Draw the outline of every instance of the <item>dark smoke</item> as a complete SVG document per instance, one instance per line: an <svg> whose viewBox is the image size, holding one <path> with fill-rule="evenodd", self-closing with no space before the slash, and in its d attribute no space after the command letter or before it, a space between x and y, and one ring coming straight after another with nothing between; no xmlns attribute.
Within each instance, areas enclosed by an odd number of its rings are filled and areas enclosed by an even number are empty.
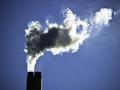
<svg viewBox="0 0 120 90"><path fill-rule="evenodd" d="M46 49L47 49L57 46L57 47L61 46L65 47L67 45L71 42L71 39L69 35L68 36L68 31L66 30L62 30L59 28L53 27L49 29L48 32L49 33L44 33L39 31L35 28L32 30L31 30L29 35L26 35L26 44L28 52L27 51L28 55L34 56L33 57L37 54L44 51Z"/></svg>

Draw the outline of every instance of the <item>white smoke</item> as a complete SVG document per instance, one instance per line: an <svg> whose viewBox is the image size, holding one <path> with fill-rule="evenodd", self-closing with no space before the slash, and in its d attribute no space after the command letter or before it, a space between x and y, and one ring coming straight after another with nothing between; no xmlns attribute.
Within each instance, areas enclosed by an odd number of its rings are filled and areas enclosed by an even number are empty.
<svg viewBox="0 0 120 90"><path fill-rule="evenodd" d="M90 18L89 17L84 19L84 20L82 19L74 13L68 8L63 12L64 17L63 24L59 25L61 24L54 23L50 23L49 20L46 20L47 28L45 28L44 33L47 33L49 30L49 28L53 28L53 27L61 29L59 30L59 34L57 39L56 39L54 47L47 48L43 51L39 53L36 53L35 57L33 57L29 55L27 56L28 70L29 71L34 71L34 67L36 63L36 60L38 60L38 58L44 54L44 51L49 51L54 55L61 54L59 53L71 52L73 53L78 51L80 47L84 42L86 39L90 37L92 29L95 27L97 29L98 26L103 27L107 26L112 18L112 16L113 10L108 8L103 8L96 12L94 16ZM39 31L41 31L42 25L37 21L33 21L28 25L28 29L25 30L26 34L26 36L30 34L32 30L37 29ZM69 36L68 35L70 36L70 42L66 42L69 40L65 38ZM25 50L26 54L28 51L26 48ZM78 33L79 28L80 30ZM33 65L32 63L33 61ZM80 28L81 27L83 28Z"/></svg>
<svg viewBox="0 0 120 90"><path fill-rule="evenodd" d="M104 8L100 9L100 11L96 12L94 19L93 17L93 22L97 25L108 25L110 20L112 19L112 14L113 10L111 9Z"/></svg>
<svg viewBox="0 0 120 90"><path fill-rule="evenodd" d="M118 11L114 11L114 16L119 16L120 14L120 10L116 10Z"/></svg>
<svg viewBox="0 0 120 90"><path fill-rule="evenodd" d="M89 39L91 32L91 28L98 26L99 26L103 27L108 25L110 20L112 19L112 11L113 13L112 9L111 9L104 8L100 9L100 11L96 12L95 16L90 19L86 18L85 20L81 20L79 16L75 16L77 15L73 13L70 9L66 9L64 12L64 18L65 18L63 22L63 25L59 25L56 23L52 24L54 23L50 23L49 22L48 27L60 27L69 30L69 35L70 35L72 40L71 44L67 45L69 46L64 47L57 45L53 48L48 49L48 51L51 51L54 55L59 54L65 52L74 52L78 51L79 48L88 37ZM79 27L82 26L81 32L79 33L76 31L81 28ZM91 23L92 21L92 25Z"/></svg>
<svg viewBox="0 0 120 90"><path fill-rule="evenodd" d="M70 44L64 47L59 44L61 43L60 40L63 39L64 39L64 35L62 31L60 36L59 34L60 38L59 36L58 39L56 41L56 45L52 48L48 49L48 51L51 51L54 55L59 54L65 52L70 52L68 51L75 52L79 49L80 44L81 46L83 42L86 38L90 37L89 36L89 31L88 27L89 25L87 21L83 20L81 20L79 16L78 18L70 9L66 9L64 12L64 18L65 18L63 22L63 25L54 24L50 23L52 24L48 24L48 27L59 27L65 29L63 30L68 30L68 33L72 40ZM77 33L77 28L78 30L81 24L83 28L80 33ZM66 42L65 40L64 42Z"/></svg>

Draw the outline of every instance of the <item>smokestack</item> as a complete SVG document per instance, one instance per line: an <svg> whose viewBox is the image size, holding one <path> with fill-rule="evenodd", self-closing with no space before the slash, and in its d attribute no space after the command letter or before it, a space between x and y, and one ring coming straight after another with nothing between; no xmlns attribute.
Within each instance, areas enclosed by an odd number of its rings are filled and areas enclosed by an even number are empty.
<svg viewBox="0 0 120 90"><path fill-rule="evenodd" d="M25 90L42 90L41 81L42 77L41 76L41 72L28 72L27 79L27 89Z"/></svg>

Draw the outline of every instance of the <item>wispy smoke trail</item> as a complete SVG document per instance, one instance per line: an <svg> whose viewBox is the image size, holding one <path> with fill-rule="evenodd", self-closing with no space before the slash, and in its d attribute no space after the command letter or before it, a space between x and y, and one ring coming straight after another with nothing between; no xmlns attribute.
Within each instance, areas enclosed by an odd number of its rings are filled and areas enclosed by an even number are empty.
<svg viewBox="0 0 120 90"><path fill-rule="evenodd" d="M38 58L44 54L44 51L48 51L52 52L53 55L55 55L66 52L70 52L74 53L74 52L78 51L78 50L85 40L90 37L91 33L91 30L92 32L93 28L96 28L96 30L100 27L102 27L107 26L112 18L113 9L103 8L96 12L94 16L90 18L87 18L83 20L78 16L71 11L70 9L66 9L64 12L63 16L64 16L63 24L51 23L47 20L46 22L48 27L47 26L44 30L41 24L37 21L32 21L29 25L28 23L28 28L25 30L26 34L25 36L26 40L25 51L27 54L27 62L30 63L30 62L38 60Z"/></svg>
<svg viewBox="0 0 120 90"><path fill-rule="evenodd" d="M116 10L118 11L114 11L114 15L117 16L119 16L120 14L120 10Z"/></svg>

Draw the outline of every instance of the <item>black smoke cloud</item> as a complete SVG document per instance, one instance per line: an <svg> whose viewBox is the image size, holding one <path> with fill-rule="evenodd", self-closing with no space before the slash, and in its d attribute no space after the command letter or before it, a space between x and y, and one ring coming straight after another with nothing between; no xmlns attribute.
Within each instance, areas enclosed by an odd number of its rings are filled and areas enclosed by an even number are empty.
<svg viewBox="0 0 120 90"><path fill-rule="evenodd" d="M45 33L41 31L40 31L35 28L32 30L30 32L27 36L26 34L26 44L27 54L33 57L35 57L35 55L41 53L39 52L43 52L46 48L47 49L57 46L57 47L61 46L64 47L70 44L71 40L70 35L69 37L68 32L67 30L63 30L59 28L55 27L51 27L53 28L49 28L47 33Z"/></svg>

